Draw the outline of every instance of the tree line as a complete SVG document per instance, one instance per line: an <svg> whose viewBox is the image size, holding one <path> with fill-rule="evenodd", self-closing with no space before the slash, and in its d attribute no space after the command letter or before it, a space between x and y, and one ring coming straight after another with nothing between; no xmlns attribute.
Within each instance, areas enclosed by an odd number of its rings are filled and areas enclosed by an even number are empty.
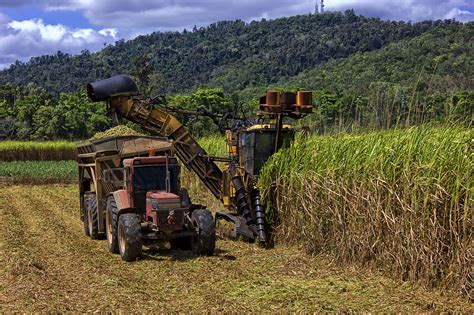
<svg viewBox="0 0 474 315"><path fill-rule="evenodd" d="M427 122L443 122L453 120L470 123L474 117L474 91L463 91L425 95L407 88L379 83L373 85L373 92L368 96L341 93L328 90L314 90L313 101L315 105L314 113L297 123L298 127L307 127L313 132L322 134L343 131L352 131L362 129L386 129L394 127L407 127ZM0 139L35 140L50 140L65 139L78 141L89 138L97 132L113 127L105 102L94 103L90 101L83 92L69 93L62 93L57 97L43 91L21 96L16 88L0 87ZM222 118L231 113L230 117L245 118L250 121L255 120L255 114L258 108L257 101L245 102L236 94L226 94L221 88L199 89L192 94L176 94L167 98L166 102L156 105L167 111L173 112L195 137L200 137L220 133L227 127L231 127L232 119L227 126ZM123 120L123 123L139 131L144 132L139 126Z"/></svg>

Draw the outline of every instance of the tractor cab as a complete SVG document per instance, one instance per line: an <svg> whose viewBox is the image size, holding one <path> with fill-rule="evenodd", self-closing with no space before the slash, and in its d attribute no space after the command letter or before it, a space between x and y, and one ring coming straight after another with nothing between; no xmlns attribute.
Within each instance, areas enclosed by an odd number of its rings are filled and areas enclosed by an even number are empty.
<svg viewBox="0 0 474 315"><path fill-rule="evenodd" d="M185 212L189 210L190 205L189 198L185 190L180 188L180 167L175 157L160 156L158 157L138 157L124 160L124 166L127 189L134 207L140 213L145 216L145 221L149 222L156 226L162 231L175 231L183 229Z"/></svg>

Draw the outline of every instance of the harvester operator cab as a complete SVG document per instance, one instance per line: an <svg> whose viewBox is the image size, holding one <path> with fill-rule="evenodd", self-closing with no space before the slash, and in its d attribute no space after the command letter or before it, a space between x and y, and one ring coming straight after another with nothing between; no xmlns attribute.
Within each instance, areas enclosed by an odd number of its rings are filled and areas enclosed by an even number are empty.
<svg viewBox="0 0 474 315"><path fill-rule="evenodd" d="M313 109L312 96L312 92L298 91L296 93L290 92L269 91L259 99L259 111L256 113L259 118L257 123L246 127L240 127L234 130L227 130L226 135L227 151L231 157L238 160L239 165L244 168L246 173L257 178L263 166L273 154L282 148L288 147L295 136L295 131L291 125L283 124L283 118L288 117L297 120L311 114ZM264 122L266 117L267 122Z"/></svg>
<svg viewBox="0 0 474 315"><path fill-rule="evenodd" d="M244 165L246 172L251 175L258 176L263 166L275 152L276 132L276 126L273 124L256 124L242 131L239 136L239 146L240 152L239 156L240 160L240 165ZM289 146L295 135L294 129L289 125L283 125L280 134L280 139L279 148L283 148Z"/></svg>

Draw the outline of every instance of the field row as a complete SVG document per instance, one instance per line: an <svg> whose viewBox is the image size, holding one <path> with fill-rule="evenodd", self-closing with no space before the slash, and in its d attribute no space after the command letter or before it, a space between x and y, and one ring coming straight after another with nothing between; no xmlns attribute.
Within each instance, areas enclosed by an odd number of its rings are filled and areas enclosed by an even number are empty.
<svg viewBox="0 0 474 315"><path fill-rule="evenodd" d="M72 180L77 179L78 174L76 161L13 161L11 162L0 162L0 177L21 178L28 179L26 178L47 179Z"/></svg>
<svg viewBox="0 0 474 315"><path fill-rule="evenodd" d="M77 155L76 150L76 142L60 141L35 142L31 141L2 141L0 144L0 162L11 161L42 161L75 160ZM210 136L199 140L199 142L204 149L211 155L223 156L225 153L225 143L223 138L219 136Z"/></svg>
<svg viewBox="0 0 474 315"><path fill-rule="evenodd" d="M76 156L75 148L76 144L75 142L61 141L35 142L29 141L30 142L16 141L2 141L0 144L0 161L18 161L37 160L41 161L54 160L74 160Z"/></svg>
<svg viewBox="0 0 474 315"><path fill-rule="evenodd" d="M158 248L145 248L141 259L132 263L123 262L120 257L109 252L105 241L94 241L84 235L80 218L77 185L53 185L49 186L4 186L0 191L0 232L2 236L0 244L0 313L21 312L31 313L88 312L108 312L112 309L122 312L140 312L189 313L193 312L218 313L241 311L246 313L307 312L384 312L391 313L450 312L469 313L473 311L468 301L458 295L439 290L424 290L419 286L390 279L367 269L349 268L333 263L325 256L314 257L306 254L296 247L277 246L271 249L264 249L254 244L225 240L218 240L215 254L211 257L194 257L190 251L172 250L163 245Z"/></svg>

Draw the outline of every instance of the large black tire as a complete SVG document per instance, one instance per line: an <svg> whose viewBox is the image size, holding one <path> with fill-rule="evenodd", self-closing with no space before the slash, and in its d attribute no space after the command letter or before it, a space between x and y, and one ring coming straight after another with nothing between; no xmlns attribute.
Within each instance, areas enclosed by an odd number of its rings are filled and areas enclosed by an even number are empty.
<svg viewBox="0 0 474 315"><path fill-rule="evenodd" d="M214 253L216 240L215 225L214 219L211 213L207 210L194 210L191 215L192 223L197 235L192 238L192 249L194 254L199 255L203 255L212 256Z"/></svg>
<svg viewBox="0 0 474 315"><path fill-rule="evenodd" d="M134 261L141 255L142 251L142 245L143 245L141 232L140 219L137 214L130 213L126 213L119 216L118 225L118 244L119 250L122 260L130 262L130 261Z"/></svg>
<svg viewBox="0 0 474 315"><path fill-rule="evenodd" d="M114 197L110 196L107 200L106 215L106 236L107 240L108 248L110 252L115 254L119 253L117 231L118 211Z"/></svg>
<svg viewBox="0 0 474 315"><path fill-rule="evenodd" d="M88 195L84 195L83 200L82 211L83 227L84 233L86 236L90 236L89 232L88 219L88 207L89 197Z"/></svg>
<svg viewBox="0 0 474 315"><path fill-rule="evenodd" d="M95 194L90 194L88 197L87 207L88 219L87 217L89 233L90 238L95 240L100 239L101 235L99 234L98 219L98 214L97 199Z"/></svg>

